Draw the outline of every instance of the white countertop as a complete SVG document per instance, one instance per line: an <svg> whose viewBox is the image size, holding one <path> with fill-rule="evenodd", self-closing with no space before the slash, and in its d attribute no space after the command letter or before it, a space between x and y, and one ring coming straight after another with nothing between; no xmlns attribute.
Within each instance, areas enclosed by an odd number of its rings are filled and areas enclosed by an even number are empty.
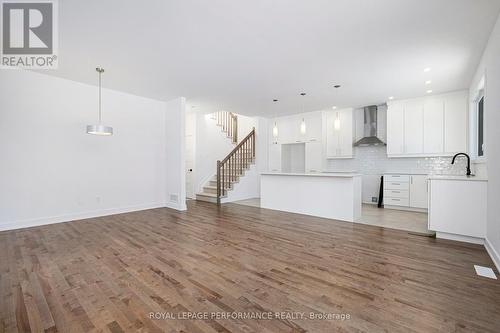
<svg viewBox="0 0 500 333"><path fill-rule="evenodd" d="M345 178L349 178L361 176L361 174L357 173L340 172L332 173L293 173L271 172L264 172L260 174L262 175L266 175L287 176L298 176L319 177L328 177Z"/></svg>
<svg viewBox="0 0 500 333"><path fill-rule="evenodd" d="M418 172L409 172L405 171L407 172L386 172L382 173L385 175L389 175L393 174L398 175L428 175L428 173Z"/></svg>
<svg viewBox="0 0 500 333"><path fill-rule="evenodd" d="M427 179L432 180L446 180L465 181L479 181L488 182L487 178L482 177L472 176L468 177L464 175L463 176L459 175L460 176L454 175L432 175Z"/></svg>

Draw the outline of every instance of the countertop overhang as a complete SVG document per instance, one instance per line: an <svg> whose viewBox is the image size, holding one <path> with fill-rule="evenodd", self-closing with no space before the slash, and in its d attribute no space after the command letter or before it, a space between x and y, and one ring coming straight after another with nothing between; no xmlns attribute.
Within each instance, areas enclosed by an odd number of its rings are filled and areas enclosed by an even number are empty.
<svg viewBox="0 0 500 333"><path fill-rule="evenodd" d="M468 176L462 175L464 176L456 175L432 175L427 179L432 180L445 180L464 181L479 181L488 182L487 178L474 176Z"/></svg>

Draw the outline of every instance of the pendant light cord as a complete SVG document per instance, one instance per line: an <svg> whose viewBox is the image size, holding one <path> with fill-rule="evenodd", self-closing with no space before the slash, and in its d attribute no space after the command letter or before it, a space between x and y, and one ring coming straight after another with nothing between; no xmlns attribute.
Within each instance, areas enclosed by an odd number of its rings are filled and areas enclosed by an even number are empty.
<svg viewBox="0 0 500 333"><path fill-rule="evenodd" d="M99 70L99 123L102 123L101 108L101 73Z"/></svg>
<svg viewBox="0 0 500 333"><path fill-rule="evenodd" d="M96 68L96 70L99 74L98 79L99 90L98 97L98 104L99 102L98 109L99 113L98 116L99 120L99 124L102 124L102 120L101 103L102 105L101 99L102 101L101 94L101 88L102 90L101 81L101 76L104 71L104 69L100 67Z"/></svg>

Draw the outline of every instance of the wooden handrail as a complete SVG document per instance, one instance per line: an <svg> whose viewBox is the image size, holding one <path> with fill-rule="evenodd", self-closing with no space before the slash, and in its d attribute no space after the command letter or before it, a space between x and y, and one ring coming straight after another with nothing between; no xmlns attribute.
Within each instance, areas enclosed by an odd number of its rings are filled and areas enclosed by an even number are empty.
<svg viewBox="0 0 500 333"><path fill-rule="evenodd" d="M220 204L220 200L223 195L225 195L226 191L233 182L236 181L237 177L241 176L246 168L255 160L255 128L253 128L251 132L222 160L217 160L217 204Z"/></svg>

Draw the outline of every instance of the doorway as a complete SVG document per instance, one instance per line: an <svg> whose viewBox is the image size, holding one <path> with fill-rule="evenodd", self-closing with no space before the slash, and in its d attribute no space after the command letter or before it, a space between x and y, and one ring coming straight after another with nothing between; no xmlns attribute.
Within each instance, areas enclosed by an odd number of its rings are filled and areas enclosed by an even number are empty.
<svg viewBox="0 0 500 333"><path fill-rule="evenodd" d="M185 157L186 161L185 165L186 169L186 197L190 199L195 199L196 192L195 187L195 158L196 136L196 113L193 111L186 113L186 117L185 146Z"/></svg>

